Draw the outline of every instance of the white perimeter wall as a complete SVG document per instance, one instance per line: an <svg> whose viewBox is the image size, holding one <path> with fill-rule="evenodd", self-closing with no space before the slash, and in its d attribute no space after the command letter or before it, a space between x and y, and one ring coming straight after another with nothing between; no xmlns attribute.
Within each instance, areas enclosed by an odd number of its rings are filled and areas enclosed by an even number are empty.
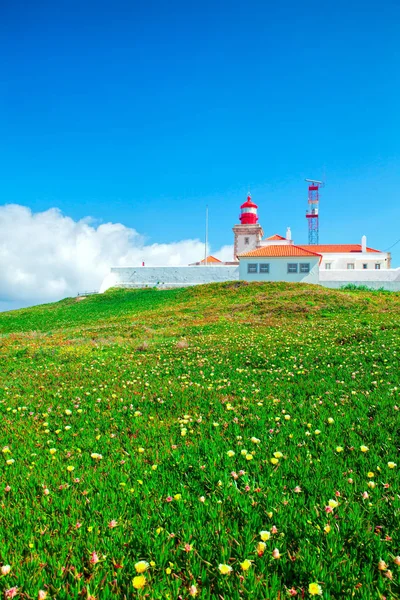
<svg viewBox="0 0 400 600"><path fill-rule="evenodd" d="M350 284L378 289L382 288L392 291L400 291L400 268L395 269L369 270L324 270L318 268L318 259L262 259L258 257L257 259L240 259L240 267L236 266L153 267L114 267L105 278L99 290L101 294L111 287L181 287L207 283L239 280L239 268L241 272L240 279L248 281L282 281L312 283L318 283L324 287L337 288ZM310 262L310 274L287 274L287 262ZM270 274L247 274L247 265L249 263L270 263Z"/></svg>
<svg viewBox="0 0 400 600"><path fill-rule="evenodd" d="M112 287L152 287L156 286L163 287L181 287L209 283L239 280L239 266L220 266L181 266L173 267L169 266L163 267L112 267L110 273L104 280L100 289L100 294Z"/></svg>
<svg viewBox="0 0 400 600"><path fill-rule="evenodd" d="M340 269L334 270L326 270L320 269L319 279L321 285L333 288L339 288L345 285L352 284L359 286L364 285L368 287L377 289L382 288L392 291L400 291L400 268L395 269L390 269L372 270L367 269L355 270Z"/></svg>
<svg viewBox="0 0 400 600"><path fill-rule="evenodd" d="M251 281L281 281L294 282L311 283L315 284L319 283L319 258L309 257L273 258L252 257L254 258L240 258L239 269L239 276L240 280ZM287 273L287 265L289 264L298 263L298 273ZM310 263L310 273L300 273L300 263ZM269 273L259 273L259 265L265 263L270 265ZM258 273L248 273L248 264L258 264Z"/></svg>

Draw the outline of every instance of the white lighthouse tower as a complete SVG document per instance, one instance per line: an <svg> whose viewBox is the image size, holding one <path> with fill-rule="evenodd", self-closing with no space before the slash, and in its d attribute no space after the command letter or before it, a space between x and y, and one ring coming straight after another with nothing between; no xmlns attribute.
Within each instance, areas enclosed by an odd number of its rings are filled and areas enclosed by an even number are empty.
<svg viewBox="0 0 400 600"><path fill-rule="evenodd" d="M241 224L236 225L233 227L234 237L234 259L236 262L238 254L256 249L259 245L263 236L263 230L258 221L258 207L251 199L250 193L245 203L241 204L241 213L239 217Z"/></svg>

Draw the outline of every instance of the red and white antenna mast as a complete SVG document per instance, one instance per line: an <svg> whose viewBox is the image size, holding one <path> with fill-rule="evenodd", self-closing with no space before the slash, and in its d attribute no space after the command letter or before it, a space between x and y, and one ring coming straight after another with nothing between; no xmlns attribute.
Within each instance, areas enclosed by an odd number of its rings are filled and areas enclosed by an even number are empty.
<svg viewBox="0 0 400 600"><path fill-rule="evenodd" d="M309 245L317 245L319 242L319 187L323 186L323 182L311 179L304 180L309 183L308 190L308 209L306 213L306 217L308 221L308 241Z"/></svg>

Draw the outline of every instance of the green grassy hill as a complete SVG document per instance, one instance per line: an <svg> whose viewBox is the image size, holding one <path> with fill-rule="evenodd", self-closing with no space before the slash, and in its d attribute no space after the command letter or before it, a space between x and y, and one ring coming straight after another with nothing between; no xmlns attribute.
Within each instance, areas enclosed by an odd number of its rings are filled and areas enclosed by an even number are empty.
<svg viewBox="0 0 400 600"><path fill-rule="evenodd" d="M0 568L10 564L12 570L0 577L0 591L17 590L22 598L37 598L40 589L50 598L132 598L283 599L295 593L300 599L322 594L322 598L399 598L400 510L399 481L399 373L400 293L337 291L297 284L249 284L240 282L171 290L123 290L0 314L0 448L2 452L0 482Z"/></svg>

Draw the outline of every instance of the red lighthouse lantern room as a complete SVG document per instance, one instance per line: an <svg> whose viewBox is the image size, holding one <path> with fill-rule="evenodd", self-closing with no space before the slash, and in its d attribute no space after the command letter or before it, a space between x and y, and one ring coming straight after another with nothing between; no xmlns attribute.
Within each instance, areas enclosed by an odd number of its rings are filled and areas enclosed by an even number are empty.
<svg viewBox="0 0 400 600"><path fill-rule="evenodd" d="M251 199L251 195L249 194L245 203L241 205L241 214L239 218L242 225L257 224L258 218L257 211L258 207Z"/></svg>

